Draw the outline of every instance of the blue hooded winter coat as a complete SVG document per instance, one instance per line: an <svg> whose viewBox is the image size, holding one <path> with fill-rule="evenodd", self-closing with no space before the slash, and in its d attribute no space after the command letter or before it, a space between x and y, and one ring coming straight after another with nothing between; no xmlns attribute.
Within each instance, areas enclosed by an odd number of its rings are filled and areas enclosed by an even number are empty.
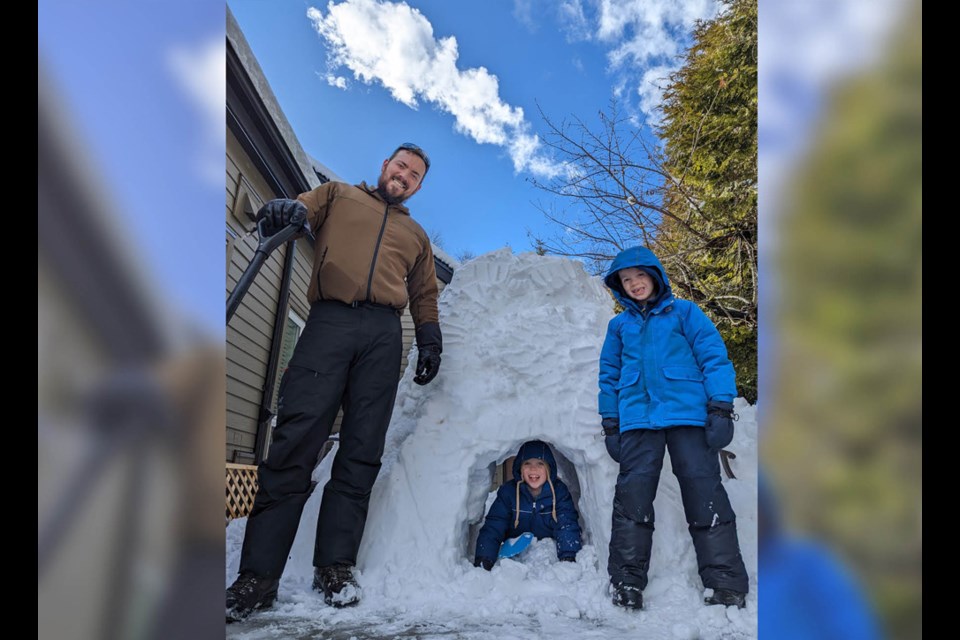
<svg viewBox="0 0 960 640"><path fill-rule="evenodd" d="M621 433L633 429L658 429L681 425L705 426L708 400L732 402L736 394L735 374L724 343L714 324L693 302L674 298L666 273L657 257L645 247L634 247L617 254L604 280L625 310L610 321L600 359L599 386L599 412L603 418L619 418ZM639 303L625 295L617 272L628 267L639 268L652 276L658 289L645 303Z"/></svg>
<svg viewBox="0 0 960 640"><path fill-rule="evenodd" d="M482 560L495 561L504 540L518 536L526 532L531 532L538 538L554 538L556 542L558 559L574 558L582 546L578 515L568 488L557 476L555 458L549 446L541 441L530 441L522 444L513 464L514 478L501 486L479 533L476 548L476 558L478 562ZM521 464L527 459L541 459L549 466L548 482L543 485L539 496L534 499L527 484L521 480Z"/></svg>

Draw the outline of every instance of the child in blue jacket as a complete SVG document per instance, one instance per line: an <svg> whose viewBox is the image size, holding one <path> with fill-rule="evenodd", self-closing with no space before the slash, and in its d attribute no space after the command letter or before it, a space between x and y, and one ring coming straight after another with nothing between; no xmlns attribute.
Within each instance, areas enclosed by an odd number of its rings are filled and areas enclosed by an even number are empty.
<svg viewBox="0 0 960 640"><path fill-rule="evenodd" d="M653 506L666 448L670 451L673 474L677 477L703 586L715 590L706 603L744 606L749 581L740 551L734 513L721 481L718 451L731 442L733 434L733 400L736 394L735 375L723 341L715 326L694 303L674 298L666 273L657 257L643 246L623 250L614 260L604 281L625 310L610 321L600 358L599 407L608 449L621 466L615 491L608 569L611 580L614 604L633 609L643 608L642 591L647 583L654 526Z"/></svg>
<svg viewBox="0 0 960 640"><path fill-rule="evenodd" d="M542 441L528 441L521 446L513 464L514 478L501 486L478 535L474 565L489 570L493 568L503 541L531 531L537 538L552 538L556 540L557 554L560 561L575 561L576 555L582 546L578 515L568 488L556 475L556 462L550 447Z"/></svg>

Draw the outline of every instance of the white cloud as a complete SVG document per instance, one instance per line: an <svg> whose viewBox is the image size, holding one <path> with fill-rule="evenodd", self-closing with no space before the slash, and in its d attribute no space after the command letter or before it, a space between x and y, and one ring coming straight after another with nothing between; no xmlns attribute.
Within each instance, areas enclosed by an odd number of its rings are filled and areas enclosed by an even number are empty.
<svg viewBox="0 0 960 640"><path fill-rule="evenodd" d="M716 16L720 8L717 0L589 0L589 11L585 10L582 0L564 0L558 8L560 20L572 38L595 40L609 47L607 56L610 68L620 76L617 84L627 82L633 85L640 100L639 107L651 121L658 121L658 108L662 101L662 80L682 64L680 55L690 43L690 35L697 20L705 20Z"/></svg>
<svg viewBox="0 0 960 640"><path fill-rule="evenodd" d="M637 92L640 99L640 110L647 115L647 122L655 125L660 123L662 119L659 108L663 98L663 90L667 83L669 74L676 70L676 66L660 65L647 69L643 74L637 87Z"/></svg>
<svg viewBox="0 0 960 640"><path fill-rule="evenodd" d="M589 40L592 34L589 22L585 14L581 0L562 0L557 8L561 23L571 39L576 40Z"/></svg>
<svg viewBox="0 0 960 640"><path fill-rule="evenodd" d="M225 127L226 76L225 71L226 47L223 33L209 37L204 43L190 47L178 46L168 53L168 62L174 75L189 98L201 112L204 120L205 140L198 169L205 178L223 186L223 150L226 138Z"/></svg>
<svg viewBox="0 0 960 640"><path fill-rule="evenodd" d="M642 57L648 54L659 55L675 50L675 32L679 29L688 32L697 19L709 19L718 13L719 6L716 0L597 0L598 21L596 34L599 39L607 42L618 40L627 35L626 48L640 52Z"/></svg>
<svg viewBox="0 0 960 640"><path fill-rule="evenodd" d="M513 14L514 18L528 29L532 33L536 33L539 26L534 13L538 13L540 9L534 6L538 0L514 0L514 5Z"/></svg>
<svg viewBox="0 0 960 640"><path fill-rule="evenodd" d="M543 155L539 139L530 133L522 108L505 103L500 97L498 78L483 67L458 69L458 46L455 37L435 38L430 21L416 9L403 2L395 3L378 0L346 0L338 4L329 2L326 13L312 7L306 13L316 30L328 44L331 68L346 67L353 73L354 78L367 84L379 83L388 90L394 99L412 108L424 101L454 116L456 129L477 141L504 147L510 155L516 171L528 171L538 176L553 177L563 170Z"/></svg>
<svg viewBox="0 0 960 640"><path fill-rule="evenodd" d="M342 76L335 76L331 74L326 75L326 80L329 85L341 89L347 89L347 80Z"/></svg>

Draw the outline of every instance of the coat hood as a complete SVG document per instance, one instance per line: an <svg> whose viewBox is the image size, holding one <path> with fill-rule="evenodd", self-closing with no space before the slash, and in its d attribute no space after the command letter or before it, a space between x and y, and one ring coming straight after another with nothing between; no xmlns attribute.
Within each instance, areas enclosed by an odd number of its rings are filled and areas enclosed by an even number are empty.
<svg viewBox="0 0 960 640"><path fill-rule="evenodd" d="M520 471L522 463L526 460L531 459L542 459L549 467L550 480L557 480L557 471L555 458L548 444L542 441L535 440L524 443L520 448L513 462L513 476L519 481L521 481L521 475Z"/></svg>
<svg viewBox="0 0 960 640"><path fill-rule="evenodd" d="M625 308L639 310L639 304L628 296L623 290L618 274L621 269L632 267L638 268L650 274L654 280L657 287L657 292L653 298L647 302L647 307L653 307L662 301L672 297L672 290L666 273L661 263L654 253L645 247L638 246L629 248L619 253L614 259L604 279L606 286L612 290L618 302Z"/></svg>
<svg viewBox="0 0 960 640"><path fill-rule="evenodd" d="M515 500L516 500L514 528L519 525L521 509L521 485L526 486L522 479L521 468L524 461L532 459L541 459L547 464L549 472L546 484L549 488L552 505L551 513L554 522L558 521L556 492L553 482L558 481L555 458L549 446L543 441L535 440L524 443L520 448L513 464L513 473L516 490Z"/></svg>

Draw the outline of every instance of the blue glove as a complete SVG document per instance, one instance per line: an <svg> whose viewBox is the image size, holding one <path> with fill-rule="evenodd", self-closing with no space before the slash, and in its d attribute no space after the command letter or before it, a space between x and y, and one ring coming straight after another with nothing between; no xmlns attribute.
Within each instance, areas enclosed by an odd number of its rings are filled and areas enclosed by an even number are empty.
<svg viewBox="0 0 960 640"><path fill-rule="evenodd" d="M729 402L715 401L709 401L707 407L707 422L705 428L705 435L709 449L718 451L731 443L734 432L734 419L733 404Z"/></svg>
<svg viewBox="0 0 960 640"><path fill-rule="evenodd" d="M601 424L605 440L605 445L608 453L613 460L618 463L620 462L620 439L619 418L603 418Z"/></svg>

